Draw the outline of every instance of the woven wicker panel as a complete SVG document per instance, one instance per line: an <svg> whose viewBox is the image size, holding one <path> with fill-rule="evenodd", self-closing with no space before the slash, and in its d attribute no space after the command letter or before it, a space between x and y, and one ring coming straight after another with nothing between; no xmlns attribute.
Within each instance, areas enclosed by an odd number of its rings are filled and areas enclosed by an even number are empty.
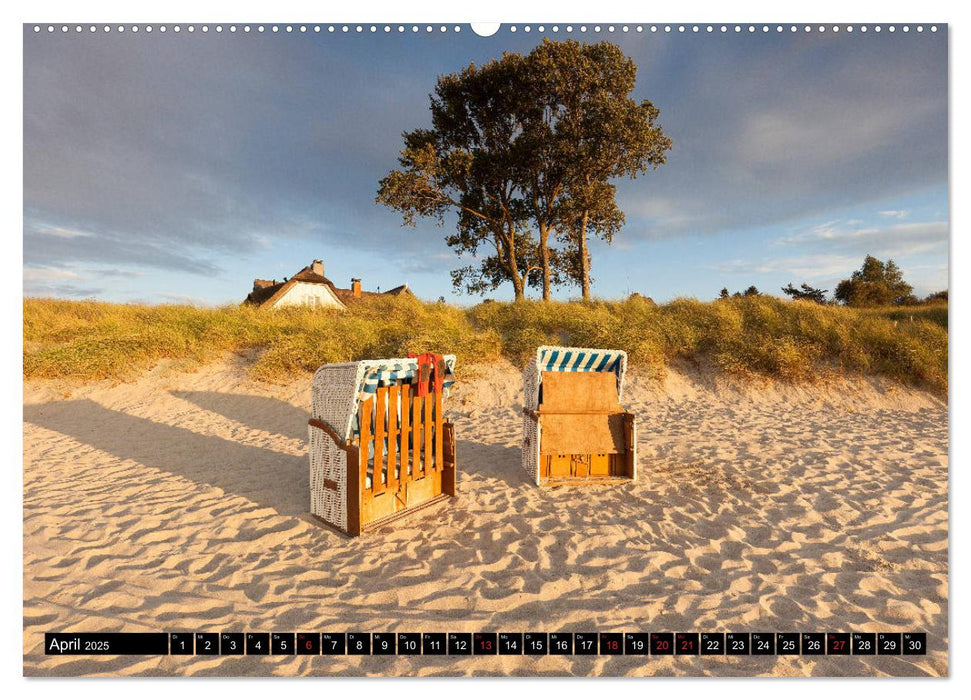
<svg viewBox="0 0 971 700"><path fill-rule="evenodd" d="M327 433L310 425L309 431L311 509L312 513L343 530L347 528L346 499L347 465L347 453L338 447ZM338 483L338 490L327 489L324 485L326 479Z"/></svg>
<svg viewBox="0 0 971 700"><path fill-rule="evenodd" d="M357 411L357 392L364 370L364 363L344 363L321 366L315 373L312 385L312 403L313 417L326 422L340 435L347 437L352 419Z"/></svg>
<svg viewBox="0 0 971 700"><path fill-rule="evenodd" d="M524 415L523 420L523 433L522 464L530 479L534 483L539 484L539 427L537 421L530 417Z"/></svg>

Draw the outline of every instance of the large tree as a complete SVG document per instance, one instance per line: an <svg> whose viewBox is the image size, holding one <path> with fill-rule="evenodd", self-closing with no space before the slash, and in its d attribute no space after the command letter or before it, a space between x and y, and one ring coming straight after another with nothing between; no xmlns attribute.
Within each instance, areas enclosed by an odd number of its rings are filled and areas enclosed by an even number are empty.
<svg viewBox="0 0 971 700"><path fill-rule="evenodd" d="M912 286L903 280L902 271L891 259L884 263L871 255L867 255L860 269L853 272L850 278L842 280L835 288L834 295L836 300L848 306L865 307L906 304L913 302Z"/></svg>
<svg viewBox="0 0 971 700"><path fill-rule="evenodd" d="M591 230L609 243L624 223L624 215L616 205L615 187L607 181L619 177L634 177L664 163L672 143L657 122L659 111L649 100L637 101L630 96L635 86L637 66L619 47L611 43L584 44L574 41L556 42L546 40L527 56L527 74L531 82L532 102L542 106L542 118L535 126L539 166L532 182L539 183L542 196L532 199L542 205L531 212L539 230L540 255L547 243L543 231L559 228L560 239L566 242L570 250L563 258L579 262L571 276L581 285L583 299L590 298L590 258L588 250L588 236ZM550 205L550 192L557 192L558 199ZM548 298L548 285L544 280L544 298ZM550 182L556 182L557 189L549 187Z"/></svg>
<svg viewBox="0 0 971 700"><path fill-rule="evenodd" d="M432 128L403 133L405 147L399 154L400 169L390 172L380 183L377 201L401 212L406 225L414 226L417 217L435 217L441 225L447 212L458 212L456 231L446 241L459 252L476 254L483 245L488 250L483 268L463 268L452 273L455 287L481 291L511 281L517 301L524 297L524 284L530 271L522 263L532 255L534 244L528 225L528 218L520 187L520 127L516 117L523 94L516 88L521 82L522 58L511 53L480 68L473 64L459 73L439 77L431 100Z"/></svg>
<svg viewBox="0 0 971 700"><path fill-rule="evenodd" d="M587 241L591 230L609 242L625 220L615 201L615 187L607 181L620 176L634 176L664 162L664 154L672 144L655 122L659 111L649 102L630 99L637 67L616 45L545 41L525 57L511 52L483 66L471 65L460 73L440 77L431 98L432 128L404 133L405 148L399 155L400 167L381 180L377 201L402 212L405 224L414 225L417 216L432 216L443 222L446 211L458 212L457 231L445 240L458 252L478 255L483 246L488 251L479 264L452 271L454 286L481 293L510 280L517 300L523 298L526 284L541 285L543 299L549 299L551 286L564 279L578 282L589 299L590 263ZM556 250L554 240L565 246Z"/></svg>

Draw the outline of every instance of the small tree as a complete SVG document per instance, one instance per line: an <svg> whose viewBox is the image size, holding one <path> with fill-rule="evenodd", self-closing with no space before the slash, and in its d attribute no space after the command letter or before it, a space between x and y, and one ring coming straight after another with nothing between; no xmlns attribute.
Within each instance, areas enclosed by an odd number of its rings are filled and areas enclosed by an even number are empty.
<svg viewBox="0 0 971 700"><path fill-rule="evenodd" d="M845 305L856 307L868 307L905 304L913 301L912 286L903 280L902 272L891 259L885 263L868 254L860 269L853 272L850 278L842 280L837 286L834 293L835 299Z"/></svg>
<svg viewBox="0 0 971 700"><path fill-rule="evenodd" d="M760 293L756 286L753 285L749 287L744 291L744 296L756 296L760 295Z"/></svg>
<svg viewBox="0 0 971 700"><path fill-rule="evenodd" d="M723 287L720 292L719 294L719 298L722 299L726 299L730 298L730 294L727 288Z"/></svg>
<svg viewBox="0 0 971 700"><path fill-rule="evenodd" d="M825 304L826 300L825 297L827 290L820 289L812 287L806 283L802 283L800 289L795 288L791 282L786 286L782 288L782 291L794 299L810 301L820 304Z"/></svg>

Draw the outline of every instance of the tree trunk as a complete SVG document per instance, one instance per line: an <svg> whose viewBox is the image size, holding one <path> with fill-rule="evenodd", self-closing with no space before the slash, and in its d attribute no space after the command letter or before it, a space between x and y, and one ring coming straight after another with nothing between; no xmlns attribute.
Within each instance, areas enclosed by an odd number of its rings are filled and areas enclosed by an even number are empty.
<svg viewBox="0 0 971 700"><path fill-rule="evenodd" d="M510 225L509 237L505 245L507 270L514 288L514 301L522 301L524 298L524 281L518 270L518 262L515 250L515 229Z"/></svg>
<svg viewBox="0 0 971 700"><path fill-rule="evenodd" d="M590 300L590 263L587 248L587 230L589 214L589 210L585 208L582 218L578 244L581 263L581 276L582 298L585 302Z"/></svg>
<svg viewBox="0 0 971 700"><path fill-rule="evenodd" d="M551 275L550 270L549 251L547 243L549 234L549 227L541 225L540 230L540 258L542 270L542 297L544 301L549 301L550 297L550 281Z"/></svg>

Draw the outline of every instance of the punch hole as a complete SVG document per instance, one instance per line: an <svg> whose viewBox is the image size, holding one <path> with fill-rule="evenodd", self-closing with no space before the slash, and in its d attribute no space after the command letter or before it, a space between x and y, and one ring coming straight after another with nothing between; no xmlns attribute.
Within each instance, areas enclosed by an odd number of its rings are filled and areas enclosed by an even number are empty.
<svg viewBox="0 0 971 700"><path fill-rule="evenodd" d="M472 31L477 35L481 37L490 37L500 30L500 23L472 23L471 26Z"/></svg>

